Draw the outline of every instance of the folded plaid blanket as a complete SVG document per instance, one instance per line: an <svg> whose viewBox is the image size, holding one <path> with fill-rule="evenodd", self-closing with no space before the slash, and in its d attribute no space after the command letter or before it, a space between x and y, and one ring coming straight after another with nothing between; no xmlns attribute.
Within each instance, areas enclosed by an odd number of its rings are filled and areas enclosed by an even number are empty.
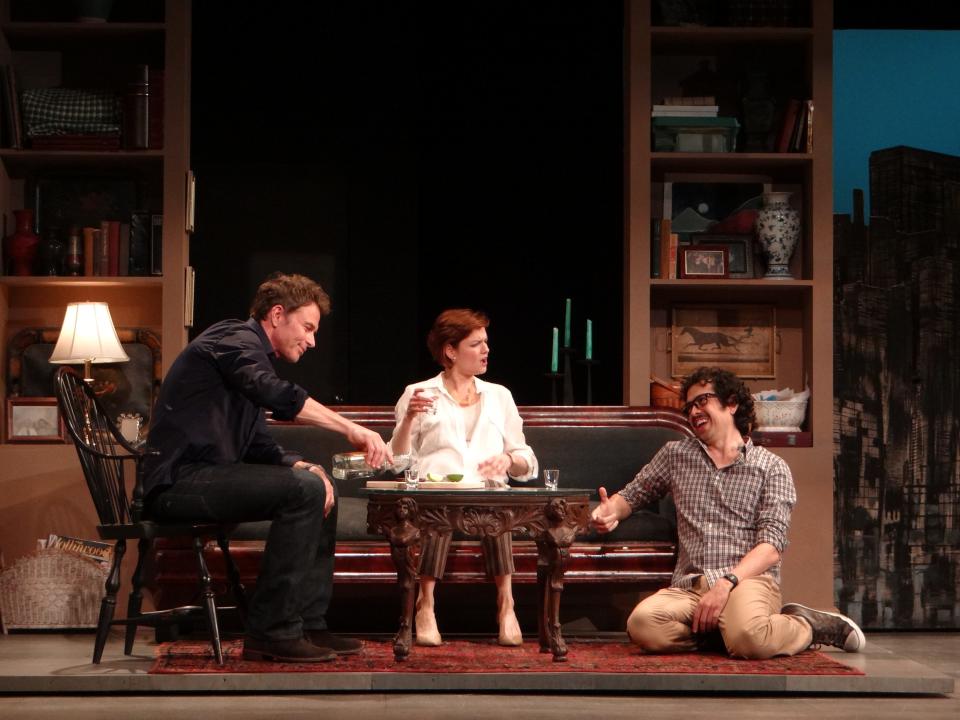
<svg viewBox="0 0 960 720"><path fill-rule="evenodd" d="M20 97L26 137L67 134L108 134L120 132L121 118L121 100L112 92L59 88L25 89Z"/></svg>

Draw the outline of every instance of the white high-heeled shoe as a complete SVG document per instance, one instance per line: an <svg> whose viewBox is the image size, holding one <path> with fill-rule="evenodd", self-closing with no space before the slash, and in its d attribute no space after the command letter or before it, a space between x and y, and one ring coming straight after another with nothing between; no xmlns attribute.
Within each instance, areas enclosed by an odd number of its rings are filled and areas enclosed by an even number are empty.
<svg viewBox="0 0 960 720"><path fill-rule="evenodd" d="M523 640L522 634L515 612L511 611L501 619L499 627L498 644L502 646L507 646L514 647L522 645Z"/></svg>
<svg viewBox="0 0 960 720"><path fill-rule="evenodd" d="M421 608L418 603L415 617L416 645L432 647L441 645L442 641L438 628L434 612L429 609Z"/></svg>

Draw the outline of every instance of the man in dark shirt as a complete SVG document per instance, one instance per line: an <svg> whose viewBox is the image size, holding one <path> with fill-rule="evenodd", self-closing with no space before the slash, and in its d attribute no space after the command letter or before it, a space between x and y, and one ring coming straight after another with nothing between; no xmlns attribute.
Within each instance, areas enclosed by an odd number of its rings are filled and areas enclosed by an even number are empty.
<svg viewBox="0 0 960 720"><path fill-rule="evenodd" d="M248 320L224 320L210 327L187 346L172 365L161 386L148 437L148 446L160 452L147 460L145 479L146 508L153 517L163 520L233 522L272 520L264 557L246 622L244 658L318 663L361 650L360 641L336 636L327 631L325 615L331 597L336 525L336 491L322 468L282 449L267 432L263 410L271 410L276 419L306 422L341 433L354 445L365 450L367 462L376 468L391 456L381 436L350 421L309 397L305 389L278 377L272 363L275 357L295 363L314 343L321 316L330 311L329 298L319 285L304 276L275 274L258 287Z"/></svg>

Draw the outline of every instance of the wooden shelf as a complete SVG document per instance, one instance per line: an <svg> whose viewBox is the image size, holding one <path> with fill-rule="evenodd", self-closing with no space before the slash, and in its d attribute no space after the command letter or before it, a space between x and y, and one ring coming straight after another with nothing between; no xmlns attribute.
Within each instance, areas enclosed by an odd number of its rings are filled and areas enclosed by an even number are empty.
<svg viewBox="0 0 960 720"><path fill-rule="evenodd" d="M814 282L810 280L766 280L759 278L752 279L650 279L650 285L655 288L670 287L686 289L705 288L712 290L742 290L746 288L760 288L765 291L794 290L798 288L808 288L814 286Z"/></svg>
<svg viewBox="0 0 960 720"><path fill-rule="evenodd" d="M693 153L670 152L650 152L651 168L654 176L667 172L776 174L778 181L800 180L812 164L813 155L806 153Z"/></svg>
<svg viewBox="0 0 960 720"><path fill-rule="evenodd" d="M121 40L125 42L151 40L162 43L166 27L165 23L154 22L132 23L30 22L8 22L0 25L0 29L6 37L12 50L28 50L61 49L71 46L81 46L93 40Z"/></svg>
<svg viewBox="0 0 960 720"><path fill-rule="evenodd" d="M709 27L699 26L675 26L653 25L650 30L652 36L659 39L674 38L688 44L692 39L698 44L717 39L730 43L755 42L766 40L773 42L798 41L812 38L813 30L808 27L786 27L720 26Z"/></svg>
<svg viewBox="0 0 960 720"><path fill-rule="evenodd" d="M162 276L77 277L69 276L1 276L0 281L0 286L7 286L15 288L72 287L151 287L162 288Z"/></svg>
<svg viewBox="0 0 960 720"><path fill-rule="evenodd" d="M22 178L32 173L54 169L89 169L101 171L110 170L141 173L162 171L164 154L163 150L125 151L52 151L6 149L0 149L0 158L6 167L8 175L13 178Z"/></svg>

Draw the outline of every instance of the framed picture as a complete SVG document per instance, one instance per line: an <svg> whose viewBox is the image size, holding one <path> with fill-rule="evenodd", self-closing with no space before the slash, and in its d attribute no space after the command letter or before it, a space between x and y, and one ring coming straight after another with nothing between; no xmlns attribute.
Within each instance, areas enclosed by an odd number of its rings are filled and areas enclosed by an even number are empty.
<svg viewBox="0 0 960 720"><path fill-rule="evenodd" d="M753 239L751 235L722 235L704 234L696 236L698 243L713 246L723 246L727 248L728 254L729 278L746 279L754 279Z"/></svg>
<svg viewBox="0 0 960 720"><path fill-rule="evenodd" d="M771 177L760 175L715 174L666 174L663 185L663 218L671 218L671 231L679 234L681 238L701 233L724 234L752 234L754 221L757 213L762 206L762 195L772 189Z"/></svg>
<svg viewBox="0 0 960 720"><path fill-rule="evenodd" d="M7 402L6 427L6 439L7 443L48 442L65 442L65 431L55 397L8 397Z"/></svg>
<svg viewBox="0 0 960 720"><path fill-rule="evenodd" d="M97 177L84 174L43 177L29 180L24 193L32 201L37 226L42 235L52 227L60 228L63 233L71 224L80 227L89 226L99 228L101 220L117 220L127 222L131 213L137 209L146 192L133 180L110 176Z"/></svg>
<svg viewBox="0 0 960 720"><path fill-rule="evenodd" d="M143 426L148 425L161 380L161 352L160 339L147 329L117 328L117 335L130 361L121 363L93 364L92 371L95 391L102 405L112 419L117 420L122 413L135 414L142 418ZM51 397L55 391L54 375L60 366L48 362L60 331L59 328L27 328L17 333L8 343L7 364L7 391L14 397Z"/></svg>
<svg viewBox="0 0 960 720"><path fill-rule="evenodd" d="M776 328L775 305L745 305L677 305L672 311L671 346L671 372L673 377L683 377L702 366L718 366L729 370L744 378L774 378L776 374Z"/></svg>
<svg viewBox="0 0 960 720"><path fill-rule="evenodd" d="M690 245L678 247L680 278L727 278L729 274L728 259L728 247L721 245Z"/></svg>

